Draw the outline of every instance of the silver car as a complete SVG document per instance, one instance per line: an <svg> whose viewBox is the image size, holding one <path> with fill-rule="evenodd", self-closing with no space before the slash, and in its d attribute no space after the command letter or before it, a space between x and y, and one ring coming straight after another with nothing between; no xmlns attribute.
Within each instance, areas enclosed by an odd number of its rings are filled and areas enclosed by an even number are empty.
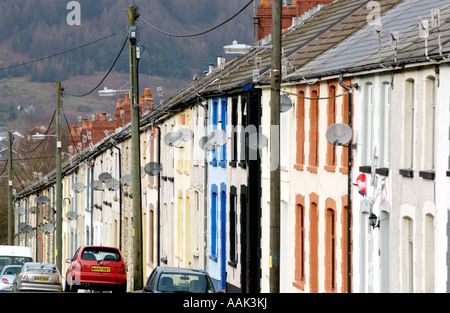
<svg viewBox="0 0 450 313"><path fill-rule="evenodd" d="M13 281L20 270L22 266L23 265L7 265L9 266L5 266L1 272L0 277L0 292L11 292L12 290Z"/></svg>
<svg viewBox="0 0 450 313"><path fill-rule="evenodd" d="M30 291L53 292L63 292L62 279L60 273L58 269L55 264L34 262L28 262L23 265L21 271L17 275L13 283L13 291Z"/></svg>

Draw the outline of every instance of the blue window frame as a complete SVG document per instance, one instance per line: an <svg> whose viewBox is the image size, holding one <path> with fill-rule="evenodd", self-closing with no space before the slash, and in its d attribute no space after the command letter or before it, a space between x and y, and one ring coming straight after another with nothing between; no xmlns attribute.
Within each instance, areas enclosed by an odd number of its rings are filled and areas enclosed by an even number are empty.
<svg viewBox="0 0 450 313"><path fill-rule="evenodd" d="M211 244L210 249L211 247L209 258L214 261L217 261L217 218L218 196L218 190L217 185L213 184L212 186L211 184L211 210L210 214L211 226L211 236L210 240Z"/></svg>
<svg viewBox="0 0 450 313"><path fill-rule="evenodd" d="M222 98L221 101L221 128L226 134L227 128L226 130L227 124L227 98ZM219 164L219 166L224 167L222 168L226 167L226 162L227 144L226 144L221 147L221 158Z"/></svg>

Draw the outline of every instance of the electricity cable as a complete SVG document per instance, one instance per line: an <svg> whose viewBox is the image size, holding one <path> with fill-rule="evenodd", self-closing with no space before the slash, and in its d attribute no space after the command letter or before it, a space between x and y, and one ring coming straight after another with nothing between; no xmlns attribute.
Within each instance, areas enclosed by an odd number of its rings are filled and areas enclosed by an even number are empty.
<svg viewBox="0 0 450 313"><path fill-rule="evenodd" d="M198 33L183 35L179 34L175 34L164 31L151 24L144 19L141 14L140 18L146 25L155 30L161 33L172 37L183 38L200 36L210 32L224 25L232 20L245 10L254 0L251 0L250 2L246 4L243 8L231 17L226 20L223 22L205 31Z"/></svg>
<svg viewBox="0 0 450 313"><path fill-rule="evenodd" d="M88 95L95 91L104 81L108 76L114 67L116 63L123 51L125 47L128 40L128 36L127 36L122 46L120 51L116 57L112 65L108 71L102 79L93 89L86 93L79 95L77 95L73 94L66 89L65 90L68 94L74 97L83 97Z"/></svg>

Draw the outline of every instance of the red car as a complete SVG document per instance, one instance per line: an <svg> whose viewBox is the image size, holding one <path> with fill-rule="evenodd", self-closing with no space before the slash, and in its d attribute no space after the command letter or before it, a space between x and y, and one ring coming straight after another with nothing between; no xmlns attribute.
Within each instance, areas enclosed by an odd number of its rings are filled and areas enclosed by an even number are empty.
<svg viewBox="0 0 450 313"><path fill-rule="evenodd" d="M119 249L113 247L95 246L81 246L76 252L73 258L65 261L70 264L66 273L65 292L76 292L80 289L101 290L110 290L113 292L118 292L125 293L127 284L127 269Z"/></svg>

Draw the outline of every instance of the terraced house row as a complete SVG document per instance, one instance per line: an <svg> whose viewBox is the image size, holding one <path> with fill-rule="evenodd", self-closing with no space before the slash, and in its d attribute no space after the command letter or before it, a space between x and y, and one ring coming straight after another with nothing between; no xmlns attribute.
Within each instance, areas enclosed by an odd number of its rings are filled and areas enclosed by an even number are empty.
<svg viewBox="0 0 450 313"><path fill-rule="evenodd" d="M279 128L270 125L270 50L262 47L271 43L269 25L271 2L263 0L258 5L259 47L228 61L218 57L218 64L162 104L154 105L149 88L141 101L148 104L140 119L142 216L133 216L131 208L133 189L129 182L131 150L128 95L117 103L117 113L106 130L100 128L102 120L87 121L72 131L73 155L64 165L63 259L70 258L79 245L87 244L120 246L128 265L129 291L133 285L132 219L142 218L144 278L157 265L207 269L218 289L230 292L269 292L269 254L271 173L276 155L270 155L270 136L276 129L280 134L280 153L278 162L281 172L280 237L280 291L288 292L450 292L449 245L450 199L450 62L450 2L443 0L405 0L371 1L362 0L298 1L283 5L285 21L282 39L282 80L283 106ZM16 214L16 243L33 247L39 260L53 260L54 233L47 233L39 225L36 234L27 233L17 227L21 224L40 225L55 221L42 204L38 215L31 210L39 195L47 195L53 201L54 173L49 173L46 180L38 182L15 197L15 205L26 209L24 214ZM348 124L352 130L349 144L335 146L327 140L327 132L333 124ZM89 143L95 129L106 134L98 141Z"/></svg>

